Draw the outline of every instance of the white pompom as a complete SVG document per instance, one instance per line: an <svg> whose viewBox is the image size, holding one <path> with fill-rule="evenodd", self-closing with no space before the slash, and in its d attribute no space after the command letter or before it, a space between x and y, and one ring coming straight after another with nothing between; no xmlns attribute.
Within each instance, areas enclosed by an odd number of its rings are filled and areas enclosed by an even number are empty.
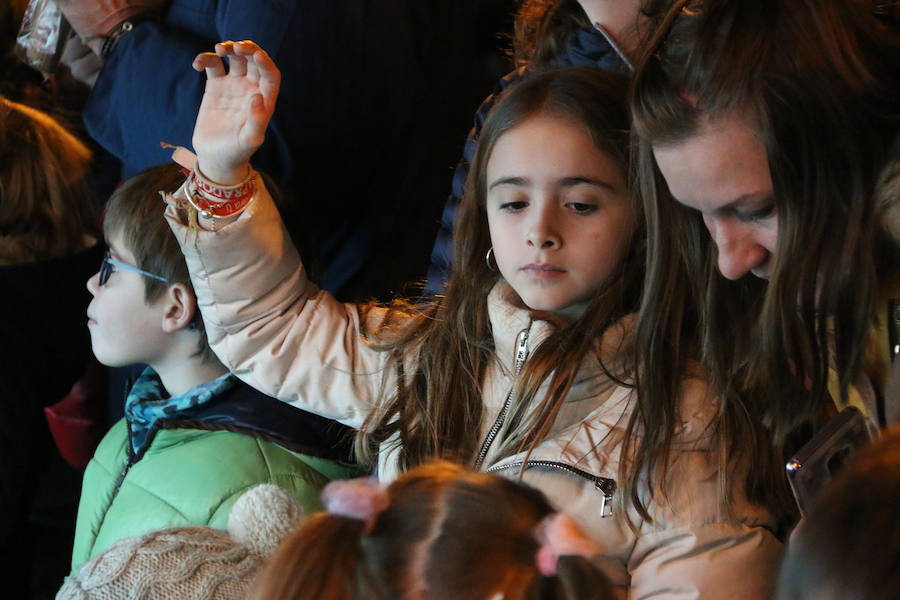
<svg viewBox="0 0 900 600"><path fill-rule="evenodd" d="M281 488L272 484L262 484L249 490L236 501L230 512L227 528L230 535L237 541L261 556L270 555L303 516L303 510L296 501Z"/></svg>

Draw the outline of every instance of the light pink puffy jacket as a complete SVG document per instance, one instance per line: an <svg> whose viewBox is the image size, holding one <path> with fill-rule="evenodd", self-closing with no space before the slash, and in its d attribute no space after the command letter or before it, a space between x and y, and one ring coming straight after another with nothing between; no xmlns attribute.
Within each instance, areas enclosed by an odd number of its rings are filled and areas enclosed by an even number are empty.
<svg viewBox="0 0 900 600"><path fill-rule="evenodd" d="M532 453L522 479L543 491L555 506L575 517L606 550L597 560L617 586L620 598L687 599L767 599L781 545L771 532L775 522L768 512L747 502L737 489L731 517L720 511L713 458L703 450L704 433L715 406L702 381L691 379L684 384L682 406L683 424L679 433L667 503L652 503L653 525L640 520L637 533L629 529L621 518L626 510L622 490L615 490L621 437L631 409L632 390L612 384L600 371L585 367L559 414L551 436ZM245 382L270 395L358 429L382 390L384 370L389 368L388 381L397 374L384 353L371 349L359 333L360 312L355 304L342 304L307 280L299 257L268 194L262 189L256 201L234 222L217 231L189 232L170 206L165 213L185 254L211 345L223 363ZM496 426L514 378L517 350L527 355L553 332L555 325L507 302L508 286L500 282L489 295L488 304L498 361L487 373L483 393L485 413L481 431L486 438ZM518 475L523 456L496 456L505 432L501 426L485 454L482 469L513 477ZM397 454L385 445L379 457L378 476L388 481L398 476Z"/></svg>

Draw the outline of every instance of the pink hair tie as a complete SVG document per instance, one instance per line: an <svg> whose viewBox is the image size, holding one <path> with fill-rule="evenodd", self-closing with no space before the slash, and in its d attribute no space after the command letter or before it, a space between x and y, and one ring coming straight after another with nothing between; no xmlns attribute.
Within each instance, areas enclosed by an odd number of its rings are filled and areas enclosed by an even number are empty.
<svg viewBox="0 0 900 600"><path fill-rule="evenodd" d="M536 565L540 573L547 577L555 576L557 571L557 563L560 556L574 555L589 558L602 552L601 546L587 535L576 521L564 513L553 513L544 518L535 529L534 534L540 545L535 557Z"/></svg>
<svg viewBox="0 0 900 600"><path fill-rule="evenodd" d="M322 497L326 511L335 515L362 521L364 525L363 534L367 536L372 530L378 515L389 506L389 498L385 487L374 478L358 478L354 479L333 481L325 486Z"/></svg>

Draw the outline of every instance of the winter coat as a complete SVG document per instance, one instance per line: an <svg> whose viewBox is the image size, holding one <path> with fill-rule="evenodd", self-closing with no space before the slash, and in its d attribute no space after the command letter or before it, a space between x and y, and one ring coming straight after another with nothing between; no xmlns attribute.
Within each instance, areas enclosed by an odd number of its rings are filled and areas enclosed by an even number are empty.
<svg viewBox="0 0 900 600"><path fill-rule="evenodd" d="M200 411L191 413L189 419L177 413L156 422L138 453L133 452L127 420L122 418L104 438L85 472L74 543L72 571L119 540L164 528L194 525L225 529L232 504L247 490L262 483L272 483L284 489L308 511L320 509L319 491L329 480L358 476L361 471L343 461L348 455L346 431L342 426L276 401L240 383L203 405Z"/></svg>
<svg viewBox="0 0 900 600"><path fill-rule="evenodd" d="M595 367L584 365L546 440L533 452L521 477L544 492L556 506L574 516L606 549L598 559L625 598L766 598L780 545L772 532L776 523L768 512L749 503L735 486L732 513L726 516L720 507L714 467L717 462L705 448L707 427L717 408L701 380L687 380L683 388L682 425L676 435L671 470L673 485L667 489L669 503L652 503L653 525L639 519L627 505L616 484L623 431L633 406L633 390L613 383ZM268 195L264 191L236 221L217 230L190 236L171 205L166 214L185 255L212 347L229 369L249 384L280 399L357 428L364 422L383 389L394 389L398 370L386 353L375 350L360 334L361 311L356 305L341 303L309 282ZM487 299L497 361L487 369L483 386L484 411L481 431L485 441L481 469L517 478L524 457L498 455L505 433L502 424L515 374L522 363L557 327L510 302L508 285L501 281ZM400 474L396 450L388 439L378 456L378 475L388 482ZM605 336L602 347L612 347L628 331L625 322ZM639 525L637 532L627 528L622 519L627 509Z"/></svg>

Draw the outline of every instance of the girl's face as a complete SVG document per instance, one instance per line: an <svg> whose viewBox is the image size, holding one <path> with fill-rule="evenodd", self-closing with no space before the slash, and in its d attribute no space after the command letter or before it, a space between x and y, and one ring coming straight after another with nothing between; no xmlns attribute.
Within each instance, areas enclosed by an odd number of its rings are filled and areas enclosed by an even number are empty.
<svg viewBox="0 0 900 600"><path fill-rule="evenodd" d="M625 175L615 161L595 146L585 129L570 119L540 113L527 119L501 136L496 143L486 167L486 207L494 255L501 274L529 308L557 313L569 317L577 316L601 284L608 278L624 255L634 227L633 204L626 188Z"/></svg>

